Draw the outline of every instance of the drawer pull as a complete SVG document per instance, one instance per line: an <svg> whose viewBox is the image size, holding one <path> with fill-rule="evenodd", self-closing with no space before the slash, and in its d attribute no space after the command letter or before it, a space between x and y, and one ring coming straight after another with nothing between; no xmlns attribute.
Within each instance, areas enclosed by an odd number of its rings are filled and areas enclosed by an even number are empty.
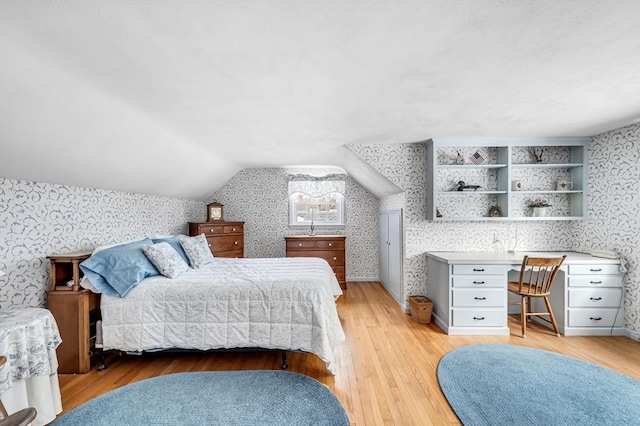
<svg viewBox="0 0 640 426"><path fill-rule="evenodd" d="M597 301L602 300L602 298L600 297L590 297L590 300Z"/></svg>
<svg viewBox="0 0 640 426"><path fill-rule="evenodd" d="M299 243L300 248L302 245L302 243Z"/></svg>
<svg viewBox="0 0 640 426"><path fill-rule="evenodd" d="M212 229L210 229L209 232L212 233L215 231Z"/></svg>
<svg viewBox="0 0 640 426"><path fill-rule="evenodd" d="M596 269L590 269L591 272L600 272L603 270L600 268Z"/></svg>
<svg viewBox="0 0 640 426"><path fill-rule="evenodd" d="M211 244L208 244L209 247L211 247Z"/></svg>
<svg viewBox="0 0 640 426"><path fill-rule="evenodd" d="M591 320L598 321L602 319L601 317L590 317L589 319Z"/></svg>
<svg viewBox="0 0 640 426"><path fill-rule="evenodd" d="M474 284L480 285L485 284L485 281L473 281L473 285Z"/></svg>
<svg viewBox="0 0 640 426"><path fill-rule="evenodd" d="M232 228L232 231L236 231L236 228Z"/></svg>
<svg viewBox="0 0 640 426"><path fill-rule="evenodd" d="M602 281L590 281L591 284L602 284Z"/></svg>
<svg viewBox="0 0 640 426"><path fill-rule="evenodd" d="M234 245L238 245L238 241L236 241L235 240Z"/></svg>
<svg viewBox="0 0 640 426"><path fill-rule="evenodd" d="M337 261L337 257L333 257L334 262L336 259Z"/></svg>
<svg viewBox="0 0 640 426"><path fill-rule="evenodd" d="M332 243L329 243L328 246L331 247L332 245Z"/></svg>
<svg viewBox="0 0 640 426"><path fill-rule="evenodd" d="M475 317L474 315L473 319L476 320L483 320L486 318L484 317Z"/></svg>
<svg viewBox="0 0 640 426"><path fill-rule="evenodd" d="M483 272L486 270L483 268L479 269L475 268L472 270L475 272Z"/></svg>
<svg viewBox="0 0 640 426"><path fill-rule="evenodd" d="M486 297L474 297L475 300L486 300Z"/></svg>

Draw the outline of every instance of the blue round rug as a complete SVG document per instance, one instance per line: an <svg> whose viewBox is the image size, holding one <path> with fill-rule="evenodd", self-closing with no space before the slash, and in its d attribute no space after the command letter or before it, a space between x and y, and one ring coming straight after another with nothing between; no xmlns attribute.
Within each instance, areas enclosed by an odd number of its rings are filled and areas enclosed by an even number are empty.
<svg viewBox="0 0 640 426"><path fill-rule="evenodd" d="M640 381L596 365L552 352L511 345L489 344L463 346L448 353L438 363L437 374L440 386L451 407L464 425L640 425Z"/></svg>
<svg viewBox="0 0 640 426"><path fill-rule="evenodd" d="M296 373L266 370L201 372L170 374L141 381L116 389L87 402L63 415L51 424L56 426L73 425L276 425L349 425L349 420L342 405L326 386L314 379Z"/></svg>

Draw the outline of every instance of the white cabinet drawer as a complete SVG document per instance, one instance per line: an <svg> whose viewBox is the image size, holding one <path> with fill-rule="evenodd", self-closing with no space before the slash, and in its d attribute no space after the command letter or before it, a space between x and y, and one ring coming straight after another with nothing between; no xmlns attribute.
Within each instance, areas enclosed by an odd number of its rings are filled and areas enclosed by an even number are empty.
<svg viewBox="0 0 640 426"><path fill-rule="evenodd" d="M453 276L452 283L453 287L473 287L477 288L496 287L506 288L506 277L502 275L496 276L484 276L463 275L459 276Z"/></svg>
<svg viewBox="0 0 640 426"><path fill-rule="evenodd" d="M621 275L570 275L568 278L569 287L622 287L623 280Z"/></svg>
<svg viewBox="0 0 640 426"><path fill-rule="evenodd" d="M568 322L568 326L573 327L612 327L617 318L620 322L620 316L624 314L616 309L569 309Z"/></svg>
<svg viewBox="0 0 640 426"><path fill-rule="evenodd" d="M492 275L503 274L505 271L505 265L453 265L453 274L471 274L475 275L482 274Z"/></svg>
<svg viewBox="0 0 640 426"><path fill-rule="evenodd" d="M507 317L504 309L476 309L458 308L452 310L452 325L458 327L500 327L505 325Z"/></svg>
<svg viewBox="0 0 640 426"><path fill-rule="evenodd" d="M590 265L569 265L569 274L587 275L596 274L615 275L620 273L619 269L619 265L615 264L594 264Z"/></svg>
<svg viewBox="0 0 640 426"><path fill-rule="evenodd" d="M620 304L622 293L622 289L575 288L570 288L568 293L569 295L569 307L608 307L617 308Z"/></svg>
<svg viewBox="0 0 640 426"><path fill-rule="evenodd" d="M505 299L505 290L501 289L491 289L458 288L453 290L452 295L452 307L504 307L506 302Z"/></svg>

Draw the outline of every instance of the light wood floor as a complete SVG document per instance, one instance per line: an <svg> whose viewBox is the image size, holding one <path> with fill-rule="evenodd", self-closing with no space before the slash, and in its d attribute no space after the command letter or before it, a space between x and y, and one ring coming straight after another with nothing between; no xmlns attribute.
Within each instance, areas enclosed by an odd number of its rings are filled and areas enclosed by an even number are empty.
<svg viewBox="0 0 640 426"><path fill-rule="evenodd" d="M557 337L550 331L535 324L527 328L527 339L518 338L519 322L517 317L509 319L511 336L447 336L434 324L417 324L410 315L405 315L380 284L375 282L349 282L346 294L338 301L338 309L347 340L335 350L337 375L328 373L323 362L312 354L290 353L288 357L289 371L305 374L326 384L343 404L353 425L427 425L460 424L440 390L436 375L437 364L442 356L454 348L475 343L507 343L553 351L595 363L640 380L640 343L625 337ZM118 387L144 379L161 375L182 372L257 369L279 369L281 359L279 353L253 353L153 354L144 356L108 357L108 368L100 373L94 368L85 375L60 375L62 398L65 412L88 400Z"/></svg>

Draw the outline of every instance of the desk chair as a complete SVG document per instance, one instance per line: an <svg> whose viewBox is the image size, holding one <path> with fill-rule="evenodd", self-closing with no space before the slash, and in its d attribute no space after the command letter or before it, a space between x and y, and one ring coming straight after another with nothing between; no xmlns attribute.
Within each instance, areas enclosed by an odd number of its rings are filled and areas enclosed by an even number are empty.
<svg viewBox="0 0 640 426"><path fill-rule="evenodd" d="M9 415L1 401L0 402L0 412L2 416L0 419L0 426L25 426L31 423L37 416L37 412L35 408L31 407L23 409ZM0 368L7 362L7 358L4 356L0 356Z"/></svg>
<svg viewBox="0 0 640 426"><path fill-rule="evenodd" d="M558 328L548 297L551 291L554 280L561 265L568 256L564 256L555 258L543 258L524 256L521 268L518 282L508 282L508 291L521 296L521 302L516 304L521 305L522 338L526 337L526 325L527 321L530 316L536 316L549 315L552 325L558 337L560 334ZM531 312L531 298L543 298L548 312Z"/></svg>

